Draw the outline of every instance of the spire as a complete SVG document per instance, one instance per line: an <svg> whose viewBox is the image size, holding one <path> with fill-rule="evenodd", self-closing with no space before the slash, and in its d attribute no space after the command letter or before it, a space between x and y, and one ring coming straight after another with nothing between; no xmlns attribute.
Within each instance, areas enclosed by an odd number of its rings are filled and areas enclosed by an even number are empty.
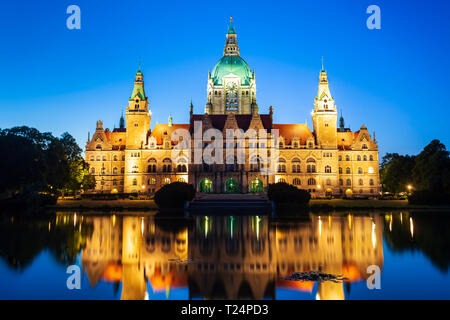
<svg viewBox="0 0 450 320"><path fill-rule="evenodd" d="M339 130L340 132L344 132L345 130L345 125L343 116L342 109L341 110L341 116L339 120Z"/></svg>
<svg viewBox="0 0 450 320"><path fill-rule="evenodd" d="M232 21L233 17L232 19L232 15L230 18L230 24L228 30L228 34L236 34L236 33L233 26Z"/></svg>
<svg viewBox="0 0 450 320"><path fill-rule="evenodd" d="M146 101L147 99L144 88L144 82L143 78L144 78L143 74L141 71L140 63L139 68L135 76L134 86L132 94L129 100L135 100L136 97L143 101Z"/></svg>
<svg viewBox="0 0 450 320"><path fill-rule="evenodd" d="M125 122L124 118L123 113L122 113L119 123L119 127L120 129L124 129L125 127Z"/></svg>
<svg viewBox="0 0 450 320"><path fill-rule="evenodd" d="M240 56L239 49L237 42L237 35L234 29L232 22L232 17L230 17L230 23L226 37L226 44L224 50L224 56Z"/></svg>
<svg viewBox="0 0 450 320"><path fill-rule="evenodd" d="M170 113L168 120L168 125L170 128L173 124L173 120L171 115Z"/></svg>
<svg viewBox="0 0 450 320"><path fill-rule="evenodd" d="M322 67L321 71L324 72L325 71L324 68L324 60L322 55Z"/></svg>
<svg viewBox="0 0 450 320"><path fill-rule="evenodd" d="M193 104L192 99L191 97L190 108L190 112L192 115L193 111L193 106L194 108Z"/></svg>

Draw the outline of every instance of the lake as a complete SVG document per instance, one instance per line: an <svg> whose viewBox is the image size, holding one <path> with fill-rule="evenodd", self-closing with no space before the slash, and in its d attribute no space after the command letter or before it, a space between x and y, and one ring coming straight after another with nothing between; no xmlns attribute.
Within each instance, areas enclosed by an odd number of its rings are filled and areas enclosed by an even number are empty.
<svg viewBox="0 0 450 320"><path fill-rule="evenodd" d="M0 299L225 299L278 299L283 300L340 299L450 299L450 217L449 213L404 212L372 212L365 214L338 213L330 214L310 214L309 218L277 220L266 216L198 216L177 219L157 218L144 212L125 215L118 213L87 214L62 212L45 219L23 221L19 219L3 218L0 224ZM285 280L295 272L303 273L312 271L338 276L342 280L304 281Z"/></svg>

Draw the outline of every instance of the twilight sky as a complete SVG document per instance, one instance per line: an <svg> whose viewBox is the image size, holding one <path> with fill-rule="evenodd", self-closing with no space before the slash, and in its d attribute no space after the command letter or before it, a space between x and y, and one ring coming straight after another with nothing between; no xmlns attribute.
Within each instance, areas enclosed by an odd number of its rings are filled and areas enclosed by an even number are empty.
<svg viewBox="0 0 450 320"><path fill-rule="evenodd" d="M70 132L84 149L88 132L94 133L96 121L100 119L111 129L118 124L129 98L140 58L152 115L152 127L157 123L166 123L170 112L175 123L187 123L189 118L189 104L192 97L195 113L203 113L206 100L207 73L222 56L229 18L232 14L242 56L256 73L257 101L261 113L267 113L270 105L274 106L274 120L278 123L307 123L312 128L310 112L316 95L322 55L328 73L331 91L339 111L342 109L346 124L354 131L364 124L371 134L375 131L382 155L388 152L415 154L434 138L440 139L450 150L448 103L445 96L449 91L450 1L355 0L301 1L148 1L61 0L19 1L5 0L0 5L0 129L24 124L58 136L65 131ZM71 3L81 7L81 30L69 30L66 26L66 9ZM381 30L368 30L366 8L374 3L381 8Z"/></svg>

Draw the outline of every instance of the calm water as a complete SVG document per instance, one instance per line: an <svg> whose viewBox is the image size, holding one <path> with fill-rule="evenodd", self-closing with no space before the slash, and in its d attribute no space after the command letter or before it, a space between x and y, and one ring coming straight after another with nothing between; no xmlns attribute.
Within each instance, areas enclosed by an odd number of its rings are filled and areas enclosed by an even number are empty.
<svg viewBox="0 0 450 320"><path fill-rule="evenodd" d="M312 215L307 220L274 221L267 217L196 217L191 219L169 220L143 215L124 216L118 215L99 216L61 213L50 219L24 223L9 219L0 223L0 299L240 299L244 298L265 299L450 299L450 219L448 214L380 212L363 215L340 214L336 215ZM293 272L316 270L336 275L342 275L349 280L340 283L280 280ZM80 266L81 273L81 290L68 290L66 283L69 276L66 272L68 265ZM378 265L381 271L381 290L367 288L367 266Z"/></svg>

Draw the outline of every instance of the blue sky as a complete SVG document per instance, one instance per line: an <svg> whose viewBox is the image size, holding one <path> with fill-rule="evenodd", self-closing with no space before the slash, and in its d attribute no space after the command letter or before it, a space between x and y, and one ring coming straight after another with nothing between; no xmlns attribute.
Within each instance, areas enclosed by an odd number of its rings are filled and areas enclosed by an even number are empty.
<svg viewBox="0 0 450 320"><path fill-rule="evenodd" d="M202 113L205 105L207 74L222 55L229 16L233 16L241 54L256 74L257 98L261 113L267 113L270 105L274 106L276 123L311 123L310 114L316 93L322 55L329 77L330 87L338 108L343 111L346 123L353 131L365 124L371 133L375 130L382 156L387 152L415 154L434 138L439 139L450 148L446 95L450 88L448 77L450 69L448 56L450 41L449 1L352 0L342 1L231 1L227 3L206 1L95 1L75 0L67 1L19 1L1 1L0 9L0 128L26 125L58 135L68 130L84 148L88 131L94 132L97 119L102 119L106 128L117 126L130 96L135 73L141 58L152 114L152 127L157 123L166 123L170 112L175 123L187 123L189 115L189 102L193 98L196 113ZM69 30L66 26L66 7L76 3L81 9L81 30ZM381 8L381 30L368 30L366 8L374 3Z"/></svg>

